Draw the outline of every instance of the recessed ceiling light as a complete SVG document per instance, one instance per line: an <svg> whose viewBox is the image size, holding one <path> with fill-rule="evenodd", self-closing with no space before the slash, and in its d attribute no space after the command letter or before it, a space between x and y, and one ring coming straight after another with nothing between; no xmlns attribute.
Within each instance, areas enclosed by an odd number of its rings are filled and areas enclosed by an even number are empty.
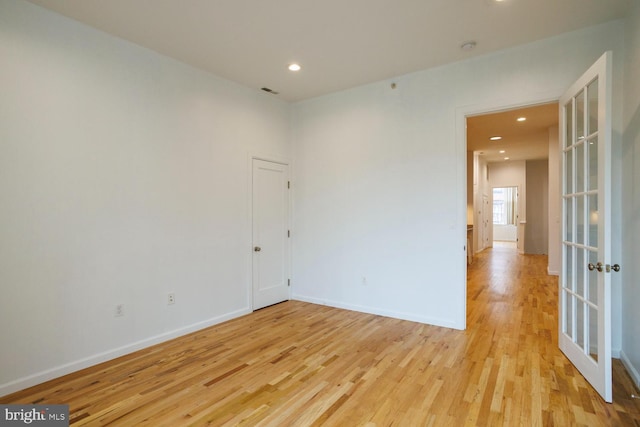
<svg viewBox="0 0 640 427"><path fill-rule="evenodd" d="M518 123L519 122L523 122L526 121L526 117L521 117L517 118Z"/></svg>
<svg viewBox="0 0 640 427"><path fill-rule="evenodd" d="M511 158L508 157L504 157L504 160L508 160Z"/></svg>
<svg viewBox="0 0 640 427"><path fill-rule="evenodd" d="M503 150L500 150L499 153L501 154L503 154L507 151Z"/></svg>
<svg viewBox="0 0 640 427"><path fill-rule="evenodd" d="M493 136L489 138L491 139L489 140L495 141L500 140L503 138L500 136Z"/></svg>
<svg viewBox="0 0 640 427"><path fill-rule="evenodd" d="M468 41L463 43L462 43L460 47L462 50L467 51L473 50L476 46L478 44L474 41Z"/></svg>
<svg viewBox="0 0 640 427"><path fill-rule="evenodd" d="M289 65L288 68L290 71L298 71L302 68L301 67L300 65L296 63L293 63Z"/></svg>

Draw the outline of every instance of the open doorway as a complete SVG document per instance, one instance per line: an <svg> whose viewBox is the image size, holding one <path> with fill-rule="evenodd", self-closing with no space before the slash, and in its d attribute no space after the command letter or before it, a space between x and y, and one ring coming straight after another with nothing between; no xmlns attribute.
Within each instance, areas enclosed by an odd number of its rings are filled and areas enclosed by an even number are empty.
<svg viewBox="0 0 640 427"><path fill-rule="evenodd" d="M494 187L492 190L492 213L493 247L498 247L516 250L518 239L518 186L510 186L508 187Z"/></svg>
<svg viewBox="0 0 640 427"><path fill-rule="evenodd" d="M474 254L506 242L511 246L515 240L518 253L526 253L527 236L530 244L538 242L540 236L549 236L537 246L544 246L543 250L528 253L549 254L549 274L557 274L560 262L559 241L560 214L559 169L547 164L558 165L558 102L550 103L476 115L466 117L467 147L467 230L474 230L471 240ZM493 214L494 201L507 203L508 194L494 195L493 189L515 187L510 205L504 204L505 211ZM489 209L485 208L489 198Z"/></svg>

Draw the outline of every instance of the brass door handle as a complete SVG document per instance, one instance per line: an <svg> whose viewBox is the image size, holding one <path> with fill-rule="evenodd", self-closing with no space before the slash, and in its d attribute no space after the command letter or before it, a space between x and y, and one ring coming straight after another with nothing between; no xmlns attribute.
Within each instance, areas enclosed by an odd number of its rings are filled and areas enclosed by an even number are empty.
<svg viewBox="0 0 640 427"><path fill-rule="evenodd" d="M604 271L603 270L603 264L600 262L596 263L598 264L589 263L588 265L588 269L591 271L595 270L594 269L600 272Z"/></svg>

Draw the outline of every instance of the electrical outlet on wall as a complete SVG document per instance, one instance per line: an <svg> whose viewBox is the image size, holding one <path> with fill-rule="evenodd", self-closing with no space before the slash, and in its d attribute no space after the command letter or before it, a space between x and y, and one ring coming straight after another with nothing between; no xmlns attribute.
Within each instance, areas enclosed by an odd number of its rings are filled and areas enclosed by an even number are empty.
<svg viewBox="0 0 640 427"><path fill-rule="evenodd" d="M175 304L175 294L173 293L169 293L168 295L167 304L170 305Z"/></svg>

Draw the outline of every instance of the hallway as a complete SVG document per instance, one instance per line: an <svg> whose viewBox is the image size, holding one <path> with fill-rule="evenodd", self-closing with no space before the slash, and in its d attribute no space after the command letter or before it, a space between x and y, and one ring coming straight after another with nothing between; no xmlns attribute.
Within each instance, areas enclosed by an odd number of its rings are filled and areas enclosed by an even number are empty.
<svg viewBox="0 0 640 427"><path fill-rule="evenodd" d="M499 391L513 403L521 401L514 409L531 413L530 425L640 425L640 400L631 399L631 394L638 394L619 360L614 360L613 367L614 389L614 403L609 405L604 402L561 352L558 347L558 277L546 275L547 256L541 255L520 255L512 249L496 247L477 254L472 265L468 269L468 331L479 344L472 356L479 361L485 358L492 363L487 380L495 395ZM496 404L495 398L484 403L489 417ZM486 349L479 354L478 348Z"/></svg>

